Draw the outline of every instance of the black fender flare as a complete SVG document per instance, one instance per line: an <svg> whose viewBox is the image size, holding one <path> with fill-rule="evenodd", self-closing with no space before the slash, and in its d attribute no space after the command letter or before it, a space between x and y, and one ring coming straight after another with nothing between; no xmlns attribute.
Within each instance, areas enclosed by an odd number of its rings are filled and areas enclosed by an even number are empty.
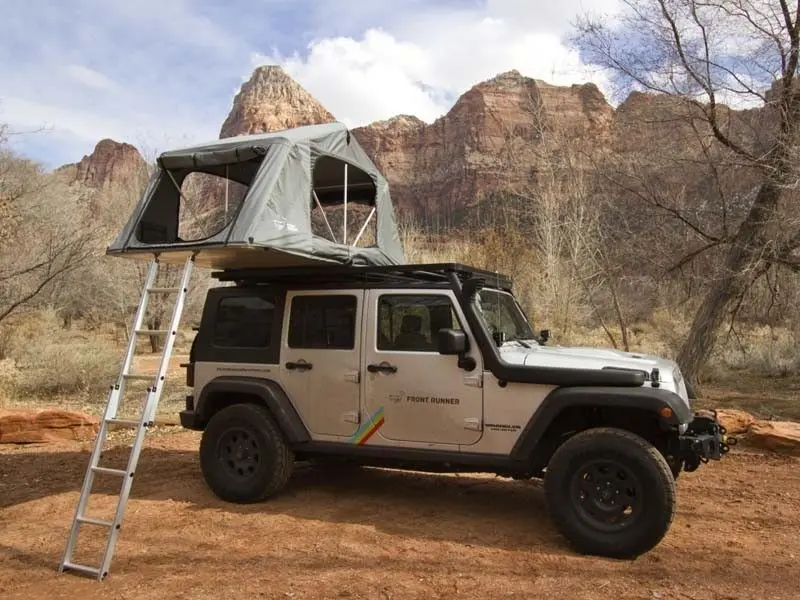
<svg viewBox="0 0 800 600"><path fill-rule="evenodd" d="M285 392L277 382L268 379L239 376L221 376L212 380L205 385L197 401L196 410L202 421L207 422L209 416L207 407L209 396L220 394L245 394L259 398L272 414L280 428L290 443L304 443L311 440L311 436Z"/></svg>
<svg viewBox="0 0 800 600"><path fill-rule="evenodd" d="M512 459L527 461L533 456L542 437L561 412L571 407L609 407L632 408L651 412L666 425L676 427L680 424L690 422L692 417L690 408L677 394L668 390L648 387L636 388L620 388L597 386L578 386L576 387L559 387L550 392L531 417L521 433L511 452ZM669 416L665 417L661 411L665 408L671 409Z"/></svg>

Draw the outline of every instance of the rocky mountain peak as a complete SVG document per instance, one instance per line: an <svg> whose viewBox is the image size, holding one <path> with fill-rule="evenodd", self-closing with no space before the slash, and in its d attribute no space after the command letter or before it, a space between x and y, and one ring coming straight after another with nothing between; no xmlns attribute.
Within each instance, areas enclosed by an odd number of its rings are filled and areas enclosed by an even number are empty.
<svg viewBox="0 0 800 600"><path fill-rule="evenodd" d="M130 144L106 138L98 142L91 154L84 156L79 162L63 166L58 171L66 175L71 182L76 182L91 188L102 189L112 185L129 183L147 172L147 164L136 147Z"/></svg>
<svg viewBox="0 0 800 600"><path fill-rule="evenodd" d="M307 125L327 123L335 121L335 117L306 90L286 73L281 67L273 65L258 66L247 81L243 84L234 99L231 111L221 127L220 138L249 134L275 131Z"/></svg>

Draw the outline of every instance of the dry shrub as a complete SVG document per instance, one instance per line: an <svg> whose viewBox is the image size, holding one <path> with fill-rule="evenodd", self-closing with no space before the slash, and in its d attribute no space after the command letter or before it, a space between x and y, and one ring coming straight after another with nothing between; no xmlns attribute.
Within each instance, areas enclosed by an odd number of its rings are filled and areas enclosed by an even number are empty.
<svg viewBox="0 0 800 600"><path fill-rule="evenodd" d="M50 308L40 312L16 332L11 347L11 353L17 372L13 382L13 396L46 396L60 394L98 394L98 401L105 398L104 392L116 377L122 357L120 348L107 341L103 341L83 333L64 329L56 312Z"/></svg>
<svg viewBox="0 0 800 600"><path fill-rule="evenodd" d="M709 364L709 372L704 374L707 379L713 376L713 370L723 368L733 371L746 371L759 373L772 377L786 377L797 373L800 368L800 355L797 351L800 336L796 330L787 328L776 328L768 326L749 327L745 332L723 336L720 340Z"/></svg>
<svg viewBox="0 0 800 600"><path fill-rule="evenodd" d="M19 377L19 370L14 360L10 359L2 359L0 362L0 407L3 407L8 399L12 396Z"/></svg>

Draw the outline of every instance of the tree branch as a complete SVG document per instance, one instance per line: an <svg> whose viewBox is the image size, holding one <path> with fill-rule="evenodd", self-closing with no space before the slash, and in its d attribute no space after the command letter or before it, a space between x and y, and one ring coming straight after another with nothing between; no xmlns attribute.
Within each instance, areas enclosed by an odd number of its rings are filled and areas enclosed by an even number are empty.
<svg viewBox="0 0 800 600"><path fill-rule="evenodd" d="M651 198L638 190L603 174L602 177L613 184L618 186L619 188L632 194L644 202L655 206L668 213L687 226L699 235L707 240L717 243L724 242L723 238L709 234L687 218L677 209L665 205L653 195Z"/></svg>
<svg viewBox="0 0 800 600"><path fill-rule="evenodd" d="M715 242L710 242L686 255L673 265L666 270L668 274L680 269L705 252L722 244L722 241L713 241Z"/></svg>

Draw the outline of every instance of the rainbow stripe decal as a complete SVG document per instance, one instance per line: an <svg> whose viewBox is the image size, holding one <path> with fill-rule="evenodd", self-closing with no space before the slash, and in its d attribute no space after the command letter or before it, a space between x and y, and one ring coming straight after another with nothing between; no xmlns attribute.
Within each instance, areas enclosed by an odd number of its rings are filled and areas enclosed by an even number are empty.
<svg viewBox="0 0 800 600"><path fill-rule="evenodd" d="M353 435L349 438L349 442L359 445L363 445L384 423L384 408L381 406L368 420L363 423Z"/></svg>

